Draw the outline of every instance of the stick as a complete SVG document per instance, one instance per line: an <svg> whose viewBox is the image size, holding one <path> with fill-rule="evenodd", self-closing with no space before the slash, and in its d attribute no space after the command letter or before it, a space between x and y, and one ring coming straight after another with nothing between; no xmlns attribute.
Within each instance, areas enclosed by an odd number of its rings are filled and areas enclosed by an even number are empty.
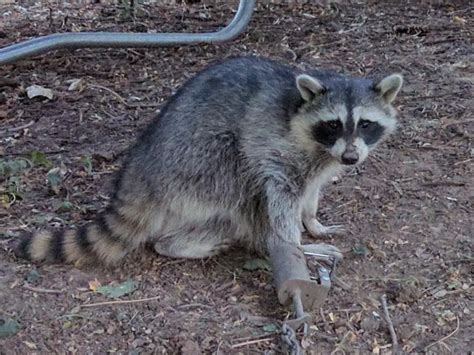
<svg viewBox="0 0 474 355"><path fill-rule="evenodd" d="M344 290L348 291L352 289L352 286L349 284L345 282L340 278L336 276L334 276L333 279L334 284L340 287Z"/></svg>
<svg viewBox="0 0 474 355"><path fill-rule="evenodd" d="M160 298L162 296L154 296L156 297L151 297L147 298L132 300L125 300L109 301L96 303L80 305L79 307L83 307L86 308L100 306L109 305L124 304L128 304L146 302L156 300Z"/></svg>
<svg viewBox="0 0 474 355"><path fill-rule="evenodd" d="M392 344L393 354L396 355L398 354L398 342L394 327L389 314L386 295L384 293L381 297L381 299L382 305L385 317L384 318L388 325L392 341Z"/></svg>
<svg viewBox="0 0 474 355"><path fill-rule="evenodd" d="M36 122L33 120L21 126L16 127L12 128L8 128L3 131L1 131L2 134L19 131L23 129L27 128L33 125Z"/></svg>
<svg viewBox="0 0 474 355"><path fill-rule="evenodd" d="M28 290L35 292L41 293L58 294L60 294L64 292L61 290L47 289L30 286L29 284L24 284L23 287Z"/></svg>
<svg viewBox="0 0 474 355"><path fill-rule="evenodd" d="M89 85L90 88L93 88L107 91L108 92L115 96L116 98L126 106L128 106L128 104L126 100L123 97L113 90L101 85L97 85L96 84L92 85Z"/></svg>
<svg viewBox="0 0 474 355"><path fill-rule="evenodd" d="M460 322L459 317L456 317L457 323L456 328L451 333L444 337L432 343L424 348L425 351L435 345L443 342L452 336L458 331L460 326Z"/></svg>
<svg viewBox="0 0 474 355"><path fill-rule="evenodd" d="M257 344L257 343L270 341L274 339L273 337L267 337L269 338L257 339L248 341L232 345L231 348L233 349L241 347L248 345Z"/></svg>
<svg viewBox="0 0 474 355"><path fill-rule="evenodd" d="M124 98L119 94L111 89L101 85L93 84L94 85L89 85L90 88L93 88L107 91L117 98L121 103L128 107L133 108L152 108L161 106L161 103L147 103L139 104L141 103L135 104L131 104L127 102L125 98Z"/></svg>

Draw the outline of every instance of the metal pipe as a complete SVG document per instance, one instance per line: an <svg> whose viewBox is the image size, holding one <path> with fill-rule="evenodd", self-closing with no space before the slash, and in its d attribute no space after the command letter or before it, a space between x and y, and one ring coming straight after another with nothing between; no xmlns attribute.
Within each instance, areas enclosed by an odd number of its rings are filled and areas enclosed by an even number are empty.
<svg viewBox="0 0 474 355"><path fill-rule="evenodd" d="M242 33L248 24L250 20L253 10L255 4L255 0L240 0L238 10L231 23L224 28L216 32L202 33L133 33L107 32L92 32L62 33L49 35L29 40L0 49L0 65L14 62L24 58L45 53L52 50L68 48L68 49L110 47L150 47L171 46L187 44L218 43L232 40Z"/></svg>

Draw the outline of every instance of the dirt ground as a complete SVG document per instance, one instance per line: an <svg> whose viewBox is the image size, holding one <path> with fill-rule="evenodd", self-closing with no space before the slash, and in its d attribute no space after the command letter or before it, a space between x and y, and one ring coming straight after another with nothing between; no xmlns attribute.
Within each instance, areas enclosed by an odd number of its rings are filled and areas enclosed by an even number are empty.
<svg viewBox="0 0 474 355"><path fill-rule="evenodd" d="M400 71L407 80L396 106L400 111L400 131L362 166L352 169L326 189L320 205L320 218L327 223L344 223L347 235L326 239L343 250L346 256L337 273L348 287L335 286L322 309L313 312L314 323L306 340L310 353L392 353L392 338L382 316L380 295L387 294L389 310L400 346L406 353L467 354L474 350L473 285L473 145L472 86L474 78L472 40L473 7L470 1L447 2L342 1L328 6L258 4L247 32L229 44L155 49L128 49L63 50L0 67L0 354L48 353L177 353L190 354L205 353L228 354L280 353L279 324L290 312L278 304L270 271L245 267L256 257L240 250L204 261L172 260L147 251L129 257L123 266L115 269L80 269L62 265L32 265L15 258L9 248L21 230L42 227L76 226L92 218L107 203L113 172L119 167L121 154L169 96L187 79L212 60L238 54L260 54L289 63L331 68L351 74L374 77ZM31 37L57 32L87 30L148 31L210 31L220 28L232 17L237 1L217 4L205 1L201 4L169 6L141 5L133 15L125 8L98 4L68 5L0 5L0 46ZM114 300L96 291L97 285L113 285L132 279L136 289ZM28 98L26 90L33 83L52 90L54 98Z"/></svg>

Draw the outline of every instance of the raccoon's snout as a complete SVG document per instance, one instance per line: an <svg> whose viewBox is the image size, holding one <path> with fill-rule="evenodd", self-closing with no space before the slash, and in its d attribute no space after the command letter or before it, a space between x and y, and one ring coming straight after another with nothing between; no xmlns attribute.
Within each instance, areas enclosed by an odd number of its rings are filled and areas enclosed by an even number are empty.
<svg viewBox="0 0 474 355"><path fill-rule="evenodd" d="M341 162L345 165L352 165L356 164L359 160L359 155L357 151L355 146L351 145L350 147L349 145L341 156Z"/></svg>

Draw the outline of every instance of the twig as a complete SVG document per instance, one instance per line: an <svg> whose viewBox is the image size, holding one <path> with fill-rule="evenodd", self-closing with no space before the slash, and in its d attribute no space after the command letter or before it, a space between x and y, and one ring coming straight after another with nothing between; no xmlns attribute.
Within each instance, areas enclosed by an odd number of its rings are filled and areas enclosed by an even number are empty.
<svg viewBox="0 0 474 355"><path fill-rule="evenodd" d="M125 300L109 301L96 303L80 305L79 307L84 308L94 307L108 305L125 304L129 304L146 302L156 300L160 298L162 296L154 296L154 297L132 300Z"/></svg>
<svg viewBox="0 0 474 355"><path fill-rule="evenodd" d="M443 129L450 126L455 125L462 124L474 121L474 119L467 119L455 120L451 120L447 119L446 122L441 125L441 129L442 127Z"/></svg>
<svg viewBox="0 0 474 355"><path fill-rule="evenodd" d="M338 338L337 337L326 334L324 332L320 331L312 331L311 334L311 336L333 342L338 340Z"/></svg>
<svg viewBox="0 0 474 355"><path fill-rule="evenodd" d="M185 310L191 308L200 308L213 309L215 308L207 305L206 305L198 303L193 303L191 304L185 304L176 306L177 309L181 310Z"/></svg>
<svg viewBox="0 0 474 355"><path fill-rule="evenodd" d="M65 149L59 149L61 150L56 150L44 151L40 152L46 155L52 155L66 153L70 151L71 150ZM10 152L12 153L7 153L3 155L5 156L28 156L32 153L30 152Z"/></svg>
<svg viewBox="0 0 474 355"><path fill-rule="evenodd" d="M342 288L343 290L348 291L352 289L352 286L344 281L340 278L336 276L334 276L333 279L334 284Z"/></svg>
<svg viewBox="0 0 474 355"><path fill-rule="evenodd" d="M255 336L250 336L244 337L233 339L233 341L238 342L244 342L250 340L254 340L264 338L269 336L268 332L267 334L263 334Z"/></svg>
<svg viewBox="0 0 474 355"><path fill-rule="evenodd" d="M119 101L123 103L124 105L128 106L128 104L124 98L116 92L104 86L93 84L95 85L89 85L90 88L94 88L106 91L110 93L120 100Z"/></svg>
<svg viewBox="0 0 474 355"><path fill-rule="evenodd" d="M42 293L56 294L60 294L64 292L65 291L61 290L47 289L30 286L29 284L24 284L23 287L28 290L35 292Z"/></svg>
<svg viewBox="0 0 474 355"><path fill-rule="evenodd" d="M256 344L258 343L270 341L274 339L273 337L267 337L269 338L257 339L248 341L232 345L231 346L232 349L234 349L248 345Z"/></svg>
<svg viewBox="0 0 474 355"><path fill-rule="evenodd" d="M0 79L0 87L16 87L20 86L20 83L15 80L6 78L2 78L4 79Z"/></svg>
<svg viewBox="0 0 474 355"><path fill-rule="evenodd" d="M456 327L451 333L444 337L430 344L424 348L425 351L437 344L443 343L446 340L456 334L460 327L460 322L459 317L456 317L457 323Z"/></svg>
<svg viewBox="0 0 474 355"><path fill-rule="evenodd" d="M139 104L141 103L135 104L131 104L127 102L125 98L124 98L119 94L111 89L104 86L93 84L94 85L89 85L90 88L93 88L107 91L108 92L115 96L119 101L127 107L134 108L152 108L161 106L161 103L145 103Z"/></svg>
<svg viewBox="0 0 474 355"><path fill-rule="evenodd" d="M12 128L8 128L0 132L3 134L13 132L20 131L33 125L36 122L33 120L21 126L16 127Z"/></svg>
<svg viewBox="0 0 474 355"><path fill-rule="evenodd" d="M435 181L431 182L423 183L422 186L429 187L450 186L459 186L461 187L466 185L466 183L465 182L447 181Z"/></svg>
<svg viewBox="0 0 474 355"><path fill-rule="evenodd" d="M381 297L381 301L383 310L385 316L384 318L388 325L392 341L392 349L393 349L392 353L395 355L399 354L398 353L398 342L394 327L389 314L386 295L384 293Z"/></svg>

